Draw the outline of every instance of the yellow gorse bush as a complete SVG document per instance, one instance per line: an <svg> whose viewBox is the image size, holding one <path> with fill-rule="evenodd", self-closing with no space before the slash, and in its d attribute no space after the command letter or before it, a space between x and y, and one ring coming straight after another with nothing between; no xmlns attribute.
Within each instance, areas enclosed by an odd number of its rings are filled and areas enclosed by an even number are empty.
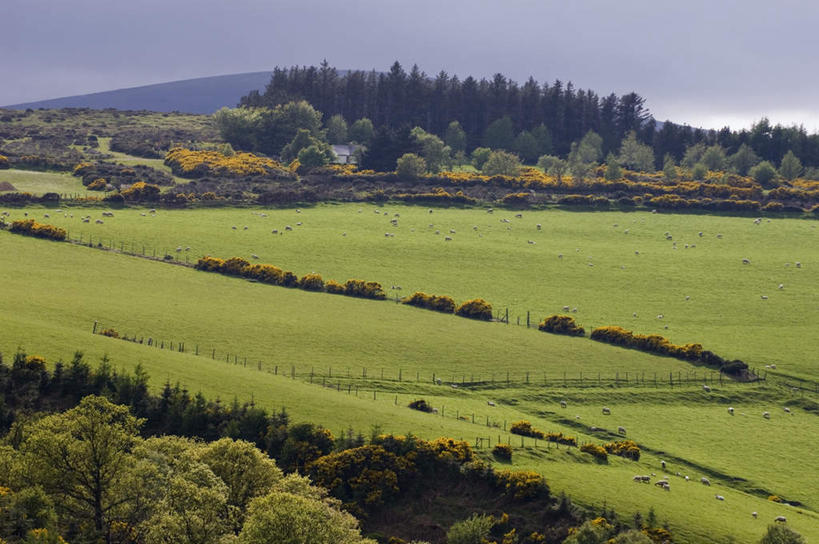
<svg viewBox="0 0 819 544"><path fill-rule="evenodd" d="M200 177L208 174L221 176L240 177L266 174L276 171L284 171L285 167L276 161L250 153L242 152L229 156L216 151L195 151L179 147L171 149L167 154L164 161L166 165L170 166L174 174L185 177Z"/></svg>
<svg viewBox="0 0 819 544"><path fill-rule="evenodd" d="M68 235L65 229L51 225L38 223L31 219L25 220L16 220L12 222L10 230L13 233L26 235L58 241L64 241Z"/></svg>

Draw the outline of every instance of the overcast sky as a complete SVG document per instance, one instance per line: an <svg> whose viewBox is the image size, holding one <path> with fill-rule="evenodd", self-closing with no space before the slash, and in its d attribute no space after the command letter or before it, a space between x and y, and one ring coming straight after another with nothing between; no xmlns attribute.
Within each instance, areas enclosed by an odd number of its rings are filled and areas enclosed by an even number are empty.
<svg viewBox="0 0 819 544"><path fill-rule="evenodd" d="M365 0L0 0L0 105L204 76L266 70L281 66L318 64L324 58L338 68L387 70L395 59L408 68L415 62L429 75L442 70L460 75L490 76L498 71L521 83L531 75L540 81L564 80L603 94L635 91L644 97L655 118L711 128L748 126L763 116L784 124L804 124L809 131L819 131L819 4L811 0L619 0L415 0L409 1Z"/></svg>

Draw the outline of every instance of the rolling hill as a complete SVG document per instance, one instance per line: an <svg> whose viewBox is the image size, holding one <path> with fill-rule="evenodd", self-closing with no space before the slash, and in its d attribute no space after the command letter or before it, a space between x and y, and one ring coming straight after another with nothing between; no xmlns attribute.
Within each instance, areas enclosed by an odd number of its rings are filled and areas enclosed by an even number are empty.
<svg viewBox="0 0 819 544"><path fill-rule="evenodd" d="M162 112L171 112L176 111L185 113L210 114L224 106L235 107L242 96L255 89L263 89L270 79L272 71L261 71L190 79L67 97L3 106L10 109L45 108L49 109L76 108L135 110L144 110Z"/></svg>

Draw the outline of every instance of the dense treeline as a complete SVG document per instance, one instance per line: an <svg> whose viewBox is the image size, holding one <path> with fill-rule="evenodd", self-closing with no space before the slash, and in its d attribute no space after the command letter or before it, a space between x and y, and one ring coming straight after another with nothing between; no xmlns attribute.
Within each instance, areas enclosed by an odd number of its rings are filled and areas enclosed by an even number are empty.
<svg viewBox="0 0 819 544"><path fill-rule="evenodd" d="M272 108L293 101L306 100L324 114L326 120L337 114L350 122L364 118L371 120L376 129L394 129L417 126L446 140L454 149L459 147L457 134L447 133L451 122L457 121L465 134L464 148L468 152L480 146L500 148L499 141L510 147L524 148L534 140L538 142L540 154L567 155L572 145L591 130L601 136L603 156L611 152L617 153L629 132L634 130L639 141L652 147L655 167L661 168L666 154L678 162L684 159L686 149L697 144L721 146L730 156L746 145L762 160L778 164L789 150L806 166L819 166L819 134L808 134L804 127L773 126L765 117L748 130L703 130L666 121L659 127L644 105L645 99L635 93L601 96L591 90L575 89L571 82L541 83L531 78L521 85L498 73L489 80L469 76L462 80L443 71L431 78L414 65L408 74L397 60L387 73L351 71L341 75L325 61L320 66L277 68L264 92L253 91L241 99L240 106Z"/></svg>

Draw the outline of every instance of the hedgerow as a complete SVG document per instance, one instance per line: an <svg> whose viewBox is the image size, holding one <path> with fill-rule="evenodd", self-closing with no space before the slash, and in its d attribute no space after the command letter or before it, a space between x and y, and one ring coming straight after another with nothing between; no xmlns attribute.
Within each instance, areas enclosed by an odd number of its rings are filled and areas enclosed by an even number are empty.
<svg viewBox="0 0 819 544"><path fill-rule="evenodd" d="M534 428L528 420L521 420L512 423L510 427L510 433L533 438L541 439L545 439L545 434L541 431Z"/></svg>
<svg viewBox="0 0 819 544"><path fill-rule="evenodd" d="M386 295L380 283L376 282L353 279L348 279L344 286L345 291L344 294L348 296L381 300L385 299Z"/></svg>
<svg viewBox="0 0 819 544"><path fill-rule="evenodd" d="M31 219L25 220L16 220L11 223L10 232L20 234L58 241L64 241L68 235L65 229L51 225L38 223Z"/></svg>
<svg viewBox="0 0 819 544"><path fill-rule="evenodd" d="M604 444L603 447L609 454L620 456L636 461L640 459L641 452L639 446L633 440L625 440L623 441L617 441Z"/></svg>
<svg viewBox="0 0 819 544"><path fill-rule="evenodd" d="M455 302L451 297L444 295L431 295L421 292L416 292L411 295L401 300L402 303L445 313L453 313L455 310Z"/></svg>
<svg viewBox="0 0 819 544"><path fill-rule="evenodd" d="M748 368L747 364L739 360L728 361L710 351L704 350L701 344L693 343L677 346L661 335L647 335L637 334L618 326L605 326L594 329L591 333L591 339L602 342L656 354L668 356L684 360L701 362L706 365L718 367L722 372L736 375L743 374Z"/></svg>
<svg viewBox="0 0 819 544"><path fill-rule="evenodd" d="M598 460L603 462L607 461L608 457L607 450L600 446L592 443L587 443L580 446L580 451L586 453L590 454Z"/></svg>
<svg viewBox="0 0 819 544"><path fill-rule="evenodd" d="M551 315L543 320L537 328L541 331L572 336L584 336L585 332L584 328L578 325L572 316L564 315Z"/></svg>
<svg viewBox="0 0 819 544"><path fill-rule="evenodd" d="M409 403L408 407L412 409L424 412L429 413L433 412L433 408L428 404L426 400L422 399L418 399Z"/></svg>

